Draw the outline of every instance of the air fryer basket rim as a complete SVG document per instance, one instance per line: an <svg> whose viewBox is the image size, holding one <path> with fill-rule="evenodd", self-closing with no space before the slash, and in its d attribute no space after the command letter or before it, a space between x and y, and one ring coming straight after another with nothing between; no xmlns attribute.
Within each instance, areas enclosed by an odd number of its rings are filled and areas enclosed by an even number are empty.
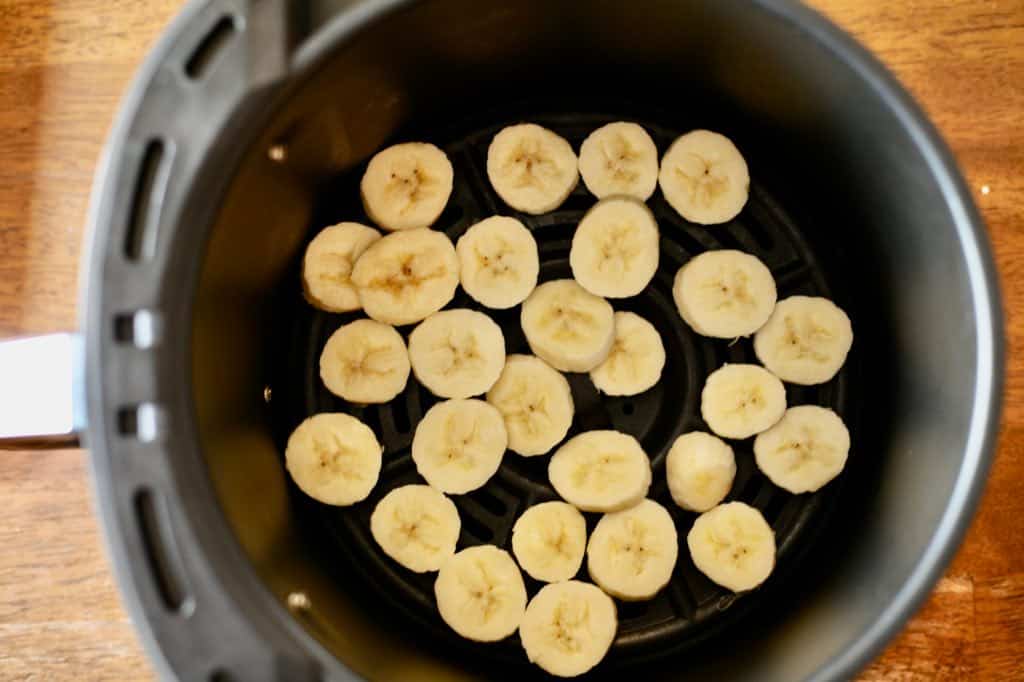
<svg viewBox="0 0 1024 682"><path fill-rule="evenodd" d="M265 121L270 102L318 68L340 44L371 23L416 0L369 0L341 12L289 55L286 50L288 9L285 0L243 4L237 11L233 3L193 1L168 28L127 93L99 165L92 200L83 266L82 305L91 454L96 500L120 588L149 654L167 677L205 670L209 674L227 663L223 652L205 643L230 630L232 645L252 659L245 679L316 679L318 667L335 679L355 677L293 619L261 583L221 514L201 456L189 379L176 368L189 365L190 321L200 263L193 247L205 239L227 179L211 184L208 160L217 155L221 167L234 168L242 155L230 139L244 140ZM789 0L749 0L752 7L809 36L835 60L856 71L900 121L923 154L955 220L976 314L978 364L969 434L955 489L923 555L889 607L811 679L847 679L880 652L927 596L961 542L979 500L991 462L998 428L1004 370L1003 324L997 278L983 222L951 154L920 108L875 57L816 12ZM154 133L168 129L185 135L172 136L176 165L162 200L168 225L161 223L159 251L144 269L125 262L120 247L134 183L133 169ZM197 600L168 610L155 592L143 560L133 510L143 489L160 493L170 530L179 544L195 548L184 558ZM178 82L172 72L225 14L233 15L241 46L225 53L219 69L238 77L231 87L217 81L200 85ZM109 340L116 315L145 309L160 319L161 338L152 348L124 347ZM119 426L119 409L153 400L165 435L152 443L127 438ZM172 113L165 104L170 93L182 99L179 111ZM205 180L203 197L192 190Z"/></svg>

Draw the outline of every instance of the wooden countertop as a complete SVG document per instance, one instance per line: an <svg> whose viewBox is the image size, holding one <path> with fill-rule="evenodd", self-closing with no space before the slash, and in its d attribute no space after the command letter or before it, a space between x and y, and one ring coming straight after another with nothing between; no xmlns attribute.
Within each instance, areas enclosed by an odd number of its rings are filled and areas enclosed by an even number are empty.
<svg viewBox="0 0 1024 682"><path fill-rule="evenodd" d="M813 0L817 6L879 54L924 105L955 151L987 219L1002 277L1010 355L1006 405L998 455L981 509L959 554L927 604L881 658L863 672L862 680L1024 680L1024 493L1024 356L1014 354L1024 340L1024 0ZM4 0L0 6L0 337L74 328L78 259L90 185L101 146L122 92L150 45L179 6L179 0ZM152 675L118 599L93 516L85 451L68 450L47 452L0 452L0 548L0 680L151 680Z"/></svg>

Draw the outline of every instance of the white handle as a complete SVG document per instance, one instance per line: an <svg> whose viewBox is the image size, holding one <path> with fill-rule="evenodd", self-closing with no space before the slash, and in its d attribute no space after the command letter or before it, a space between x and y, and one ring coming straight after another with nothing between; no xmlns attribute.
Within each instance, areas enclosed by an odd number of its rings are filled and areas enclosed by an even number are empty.
<svg viewBox="0 0 1024 682"><path fill-rule="evenodd" d="M76 388L81 388L80 382L75 382L82 364L80 360L81 340L77 334L61 333L0 342L0 449L39 447L75 447L79 441L79 434L84 423L83 404L76 394Z"/></svg>

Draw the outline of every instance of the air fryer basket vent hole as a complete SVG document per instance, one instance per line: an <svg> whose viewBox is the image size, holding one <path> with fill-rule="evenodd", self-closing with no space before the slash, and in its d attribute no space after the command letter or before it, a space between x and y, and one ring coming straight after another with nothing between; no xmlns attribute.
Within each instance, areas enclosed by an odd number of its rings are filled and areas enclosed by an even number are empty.
<svg viewBox="0 0 1024 682"><path fill-rule="evenodd" d="M222 669L218 669L213 672L209 677L209 682L234 682L234 677L224 670Z"/></svg>
<svg viewBox="0 0 1024 682"><path fill-rule="evenodd" d="M143 488L136 493L134 500L134 508L146 560L157 591L167 611L182 613L187 616L192 607L192 601L186 590L184 582L181 578L180 562L170 534L169 522L161 499L149 489Z"/></svg>
<svg viewBox="0 0 1024 682"><path fill-rule="evenodd" d="M188 77L194 79L200 79L214 62L216 58L222 51L236 31L235 23L230 16L223 16L212 28L201 41L186 63L185 72Z"/></svg>
<svg viewBox="0 0 1024 682"><path fill-rule="evenodd" d="M129 261L143 261L151 259L155 255L157 242L157 229L162 199L168 176L170 154L164 141L157 139L149 142L146 146L137 172L136 181L129 214L124 246L124 254Z"/></svg>

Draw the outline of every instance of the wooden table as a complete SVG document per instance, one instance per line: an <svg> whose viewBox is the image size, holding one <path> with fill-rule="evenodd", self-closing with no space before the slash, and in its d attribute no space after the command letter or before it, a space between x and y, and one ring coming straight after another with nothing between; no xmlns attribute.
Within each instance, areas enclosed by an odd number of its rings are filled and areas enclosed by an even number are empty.
<svg viewBox="0 0 1024 682"><path fill-rule="evenodd" d="M928 603L886 653L863 673L863 680L1024 680L1024 492L1024 357L1012 355L1024 341L1024 0L814 0L816 5L878 53L925 106L956 152L988 222L1002 276L1011 357L1000 448L983 503L965 543ZM78 258L91 181L102 143L122 92L150 45L181 3L175 0L0 0L0 337L74 328ZM0 680L132 680L153 678L119 601L92 512L85 451L0 452Z"/></svg>

